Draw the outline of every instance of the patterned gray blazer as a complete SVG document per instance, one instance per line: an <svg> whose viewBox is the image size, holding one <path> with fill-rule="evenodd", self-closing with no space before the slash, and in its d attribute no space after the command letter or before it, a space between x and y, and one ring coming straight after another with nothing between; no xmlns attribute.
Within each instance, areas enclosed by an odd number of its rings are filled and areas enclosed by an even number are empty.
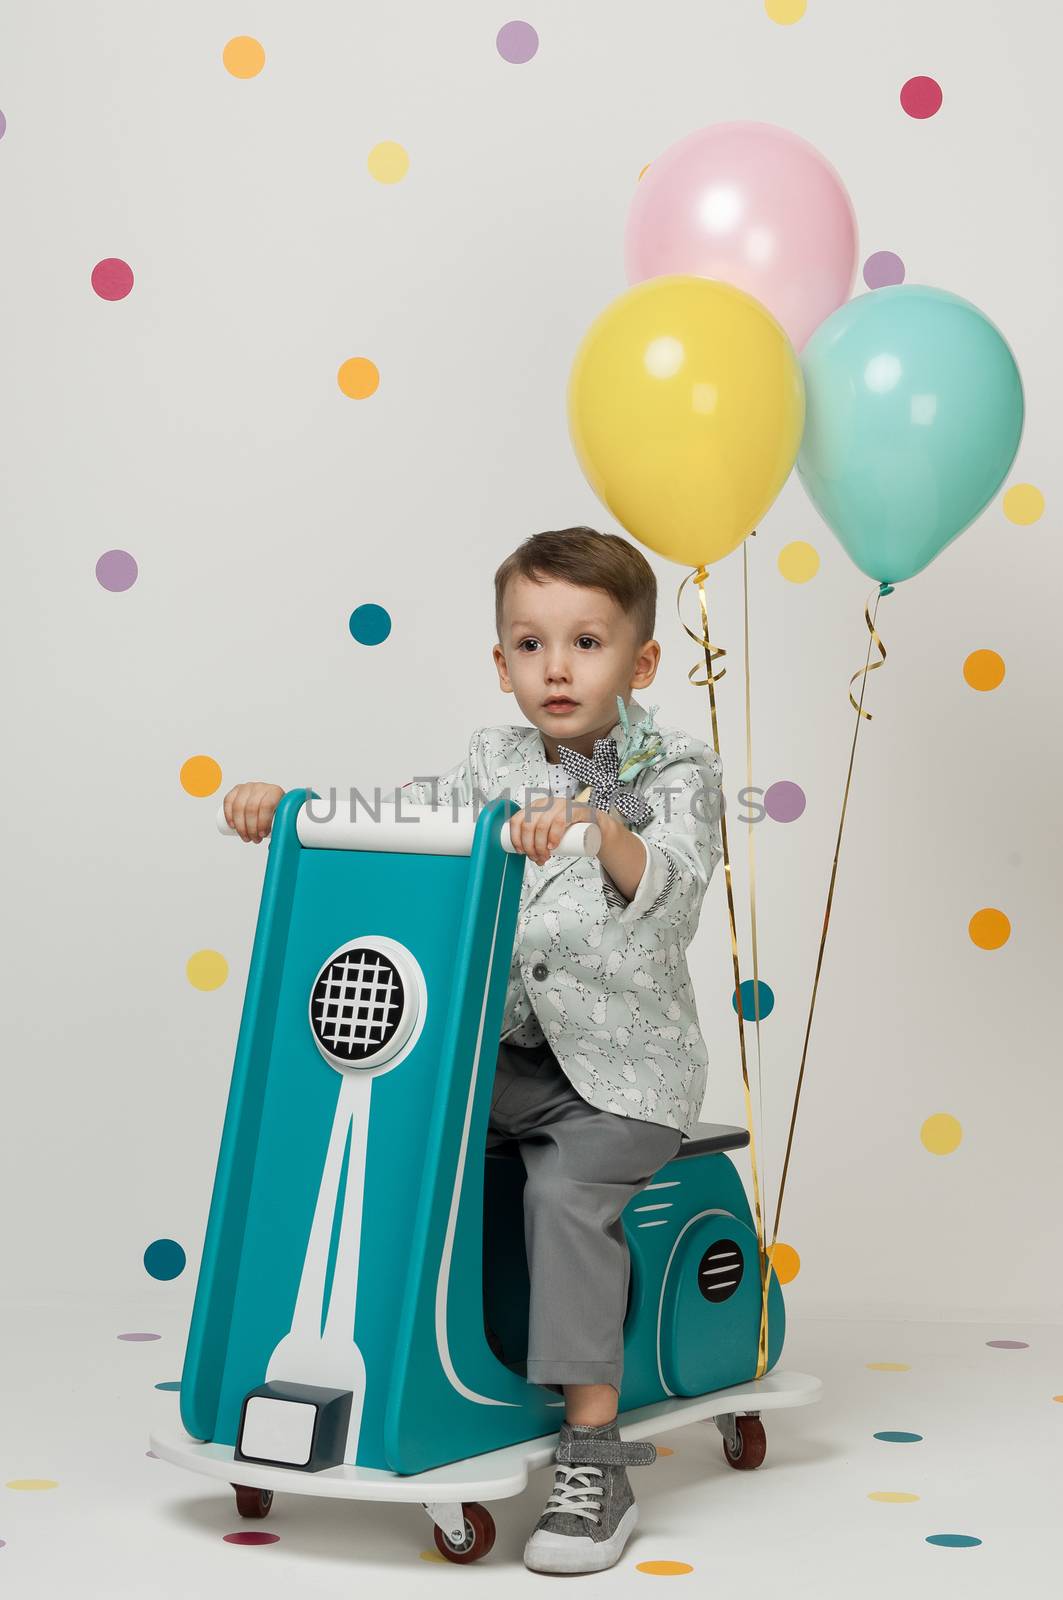
<svg viewBox="0 0 1063 1600"><path fill-rule="evenodd" d="M586 1102L614 1113L691 1132L699 1118L706 1086L708 1060L686 961L686 949L698 925L702 900L722 848L720 840L721 762L715 749L685 732L659 729L663 750L659 763L639 772L630 786L652 806L654 815L635 830L647 849L647 862L639 885L630 903L597 860L553 855L540 867L527 858L501 1037L527 1045L546 1039L562 1068ZM476 728L470 739L466 758L438 778L417 778L402 787L403 798L420 805L481 804L507 792L520 807L551 792L575 792L574 781L547 760L539 729L523 725ZM626 702L632 724L647 715L639 702ZM609 733L619 744L623 731L619 721Z"/></svg>

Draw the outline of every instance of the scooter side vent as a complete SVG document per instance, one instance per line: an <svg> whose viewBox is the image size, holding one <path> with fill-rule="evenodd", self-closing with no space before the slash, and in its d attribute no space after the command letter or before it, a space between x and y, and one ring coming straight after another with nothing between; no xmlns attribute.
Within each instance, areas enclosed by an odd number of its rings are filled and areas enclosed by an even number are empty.
<svg viewBox="0 0 1063 1600"><path fill-rule="evenodd" d="M700 1261L698 1271L698 1286L703 1296L712 1303L719 1303L728 1299L736 1292L742 1279L744 1264L741 1248L734 1240L722 1239L713 1243L705 1252Z"/></svg>

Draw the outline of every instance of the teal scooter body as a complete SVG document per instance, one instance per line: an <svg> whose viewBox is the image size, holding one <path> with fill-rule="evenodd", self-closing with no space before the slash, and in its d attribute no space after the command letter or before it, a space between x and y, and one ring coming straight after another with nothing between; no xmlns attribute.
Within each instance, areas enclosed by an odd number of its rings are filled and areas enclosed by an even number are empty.
<svg viewBox="0 0 1063 1600"><path fill-rule="evenodd" d="M273 1381L317 1388L322 1401L346 1387L355 1392L350 1432L339 1459L361 1467L413 1474L555 1431L563 1400L520 1375L527 1334L528 1282L523 1226L523 1167L516 1150L484 1151L525 857L503 850L498 834L516 804L504 797L481 809L467 853L307 847L296 829L306 790L284 796L274 822L181 1382L181 1421L192 1438L238 1448L249 1397ZM622 1214L632 1260L621 1412L674 1396L699 1395L749 1380L756 1370L761 1298L756 1237L745 1191L726 1150L749 1142L743 1131L703 1125ZM392 1065L366 1071L325 1058L321 1021L340 959L388 963L376 948L395 959L389 978L420 994L416 1024ZM769 1297L768 1370L780 1359L784 1333L783 1295L773 1276ZM323 1172L336 1175L335 1206L324 1207ZM311 1266L317 1274L312 1325L305 1310ZM504 1348L504 1362L488 1343L484 1315ZM282 1352L310 1351L289 1371ZM349 1122L344 1094L361 1095Z"/></svg>

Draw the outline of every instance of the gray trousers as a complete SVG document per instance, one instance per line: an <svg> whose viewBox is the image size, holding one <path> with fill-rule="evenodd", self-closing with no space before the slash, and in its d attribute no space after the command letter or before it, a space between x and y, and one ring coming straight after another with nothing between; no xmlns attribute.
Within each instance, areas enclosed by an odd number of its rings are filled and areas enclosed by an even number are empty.
<svg viewBox="0 0 1063 1600"><path fill-rule="evenodd" d="M565 1384L612 1384L619 1392L623 1368L623 1330L630 1275L630 1256L619 1215L632 1197L645 1187L680 1148L680 1130L590 1106L570 1082L547 1043L529 1047L500 1042L486 1147L516 1138L527 1174L524 1196L525 1237L530 1280L527 1379L561 1394Z"/></svg>

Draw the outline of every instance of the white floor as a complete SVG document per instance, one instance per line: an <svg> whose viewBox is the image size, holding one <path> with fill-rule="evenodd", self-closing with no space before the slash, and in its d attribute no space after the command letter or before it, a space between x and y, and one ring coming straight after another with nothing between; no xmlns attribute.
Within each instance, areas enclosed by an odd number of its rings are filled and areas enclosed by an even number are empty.
<svg viewBox="0 0 1063 1600"><path fill-rule="evenodd" d="M668 1580L704 1597L917 1600L953 1591L964 1600L1023 1594L1038 1600L1060 1593L1057 1525L1062 1505L1063 1329L1047 1326L808 1321L790 1326L781 1365L821 1376L826 1391L820 1404L767 1416L768 1454L760 1470L740 1473L724 1464L716 1426L700 1423L661 1436L663 1453L652 1467L630 1469L642 1521L617 1567L579 1580L594 1595L646 1594L646 1585ZM551 1470L537 1471L523 1496L491 1504L499 1533L491 1555L465 1568L435 1556L429 1519L419 1508L278 1497L264 1522L242 1522L230 1492L146 1454L151 1423L177 1414L177 1396L153 1386L180 1378L185 1326L97 1305L58 1309L11 1306L3 1314L0 1432L0 1585L6 1597L242 1597L356 1596L386 1582L389 1600L463 1590L491 1594L502 1580L528 1593L556 1581L525 1570L520 1551L553 1483ZM247 1547L226 1542L223 1535L252 1529L280 1536L275 1543ZM946 1548L926 1541L938 1533L974 1536L981 1544ZM885 1442L873 1436L887 1430L922 1434L920 1442ZM153 1342L122 1342L119 1332L146 1330L163 1335ZM1026 1349L992 1348L991 1339L1024 1340ZM55 1488L11 1488L24 1480L55 1480ZM904 1502L869 1499L882 1491L917 1496ZM671 1574L639 1569L656 1561L678 1564ZM906 1371L872 1371L875 1362L907 1363Z"/></svg>

